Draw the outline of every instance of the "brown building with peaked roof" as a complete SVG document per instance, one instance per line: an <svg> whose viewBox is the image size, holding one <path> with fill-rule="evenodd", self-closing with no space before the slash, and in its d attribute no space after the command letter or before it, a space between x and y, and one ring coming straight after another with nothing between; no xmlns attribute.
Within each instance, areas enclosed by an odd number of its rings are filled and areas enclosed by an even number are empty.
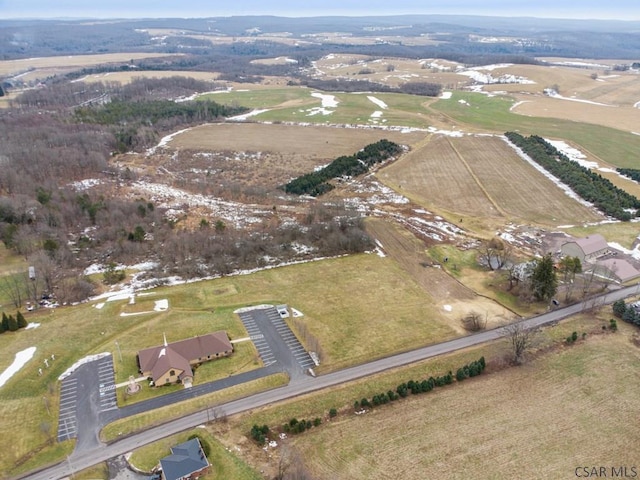
<svg viewBox="0 0 640 480"><path fill-rule="evenodd" d="M138 352L138 363L140 371L143 375L151 378L156 386L160 386L170 383L182 383L190 387L193 377L193 371L192 367L211 360L228 356L233 352L233 347L225 331L219 331L213 333L167 344L165 339L164 345L145 349Z"/></svg>
<svg viewBox="0 0 640 480"><path fill-rule="evenodd" d="M599 234L594 234L583 238L579 238L574 241L564 243L561 247L561 252L563 256L567 256L578 257L582 263L592 261L604 255L609 252L609 247L604 237Z"/></svg>

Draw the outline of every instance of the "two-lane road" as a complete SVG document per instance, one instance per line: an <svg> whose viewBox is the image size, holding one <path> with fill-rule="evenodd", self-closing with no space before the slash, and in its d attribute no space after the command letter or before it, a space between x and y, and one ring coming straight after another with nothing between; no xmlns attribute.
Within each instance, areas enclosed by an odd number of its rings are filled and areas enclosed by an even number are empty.
<svg viewBox="0 0 640 480"><path fill-rule="evenodd" d="M318 378L305 377L284 387L265 392L217 406L228 415L232 415L294 397L358 379L390 369L495 340L507 335L503 328L497 328L472 335L425 347L317 377ZM90 451L74 452L69 461L23 477L36 480L55 480L69 476L72 472L84 469L163 438L207 422L208 418L206 411L202 411L169 422ZM525 328L547 325L597 305L608 304L638 293L640 286L631 286L592 299L587 303L580 303L520 321Z"/></svg>

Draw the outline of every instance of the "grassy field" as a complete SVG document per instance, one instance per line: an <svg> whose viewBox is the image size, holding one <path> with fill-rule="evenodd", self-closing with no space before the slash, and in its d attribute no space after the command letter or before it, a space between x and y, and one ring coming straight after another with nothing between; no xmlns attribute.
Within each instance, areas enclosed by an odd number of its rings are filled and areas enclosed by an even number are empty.
<svg viewBox="0 0 640 480"><path fill-rule="evenodd" d="M636 465L638 433L630 413L637 409L640 392L636 373L640 363L640 351L623 333L589 338L586 342L544 356L526 365L485 376L457 385L376 409L362 416L346 415L315 431L295 437L293 445L303 458L314 478L348 479L353 478L397 478L417 473L424 478L573 478L575 468L584 465Z"/></svg>
<svg viewBox="0 0 640 480"><path fill-rule="evenodd" d="M507 341L503 340L472 349L468 349L421 362L412 366L395 369L365 379L347 383L312 395L307 395L231 418L228 425L211 424L210 428L228 447L236 449L255 467L268 472L277 465L278 452L268 458L247 437L252 424L266 424L273 428L279 426L293 418L304 419L322 418L325 425L286 442L293 445L298 452L304 450L301 456L313 467L313 458L316 448L322 449L323 455L319 459L320 463L333 461L325 458L331 445L337 445L333 456L335 461L342 446L352 459L351 447L343 441L346 435L357 436L357 432L336 430L340 424L357 430L360 421L367 418L369 414L360 417L353 415L353 402L396 387L402 381L427 378L433 375L439 375L484 356L488 361L488 370L484 376L465 384L439 389L425 396L408 400L418 402L402 411L403 419L396 422L395 409L402 404L394 404L373 413L384 417L377 435L367 428L365 441L354 440L353 445L364 455L368 455L377 443L389 445L397 435L401 435L405 428L410 428L419 446L428 440L428 436L407 425L417 421L424 423L438 410L431 408L435 400L454 422L466 415L460 413L472 408L476 401L466 402L466 396L461 396L461 390L476 382L492 380L500 385L500 392L510 389L510 377L503 377L512 370L503 371L505 360L511 351ZM550 346L557 345L573 331L580 333L589 332L587 343L592 340L591 333L602 332L601 326L608 324L610 311L606 306L601 313L576 316L553 327L542 330L537 342L538 356ZM371 475L333 470L337 478L398 478L388 471L379 468ZM614 341L614 345L629 343L631 329L622 324L620 339ZM477 395L478 400L488 394L495 407L501 405L497 396L491 395L491 389L487 388ZM539 365L537 360L533 364L525 366L524 381ZM456 409L446 405L458 396L456 406L462 402L464 406ZM339 413L335 419L329 420L328 411L335 407ZM400 453L399 462L411 462L411 458ZM498 412L493 416L503 424L502 413ZM425 478L447 478L443 476L424 474ZM414 455L415 451L408 440L406 447ZM360 464L377 460L372 456L365 459ZM491 408L486 401L480 400L485 409ZM602 343L595 343L595 351L599 350ZM437 400L439 395L446 395L446 400ZM624 398L630 400L634 397L632 392ZM382 453L379 459L388 458L387 453ZM600 336L595 336L593 342L600 342ZM584 343L578 343L575 348L582 348ZM613 350L609 356L616 356ZM312 469L314 475L319 472Z"/></svg>
<svg viewBox="0 0 640 480"><path fill-rule="evenodd" d="M232 387L204 396L181 402L175 405L156 409L140 414L118 420L106 426L100 433L101 439L106 442L114 440L121 436L136 432L167 421L227 402L267 390L279 387L287 384L290 378L284 373L278 373Z"/></svg>
<svg viewBox="0 0 640 480"><path fill-rule="evenodd" d="M224 328L233 339L248 335L233 310L250 304L287 303L302 311L309 330L320 342L325 356L323 368L329 371L456 336L456 331L447 325L448 321L420 286L390 258L380 258L375 255L360 255L270 270L248 275L153 290L150 297L138 296L138 301L169 299L168 311L121 318L120 313L130 307L127 300L106 302L102 309L95 309L92 304L29 313L26 320L41 324L35 329L0 335L0 371L10 365L16 353L32 346L37 347L35 355L0 391L0 434L16 436L0 460L0 472L10 472L17 460L45 445L57 426L57 377L73 363L91 353L113 352L118 381L126 381L129 375L135 375L135 352L141 348L160 344L164 331L169 341ZM237 354L225 362L213 362L196 374L196 382L256 367L257 363L250 343L240 345ZM53 352L56 361L38 377L37 370ZM145 392L127 401L140 400L150 393ZM123 357L121 363L115 345L117 340ZM47 414L44 396L52 414Z"/></svg>
<svg viewBox="0 0 640 480"><path fill-rule="evenodd" d="M454 276L447 273L441 268L423 266L430 264L435 260L441 262L443 257L437 259L430 255L422 242L409 232L389 222L373 218L368 218L366 224L367 230L370 235L382 244L385 253L410 275L413 280L424 289L426 295L428 295L446 320L449 327L460 333L465 333L460 320L471 312L480 312L488 317L487 323L490 328L507 323L512 320L513 314L498 303L484 296L477 295L474 290L469 289ZM456 268L461 272L464 266L458 262ZM474 255L470 262L477 264ZM452 256L450 261L455 262L456 258ZM484 272L485 278L488 273Z"/></svg>
<svg viewBox="0 0 640 480"><path fill-rule="evenodd" d="M432 100L427 97L417 97L421 100L416 101L416 97L411 95L382 93L371 94L327 93L322 95L332 96L338 106L327 107L326 111L332 112L326 115L316 110L322 106L322 99L311 96L316 90L303 87L295 87L279 88L265 87L257 89L239 89L234 91L200 97L210 99L228 105L240 105L255 109L267 109L269 110L253 117L256 120L268 122L292 122L318 124L326 123L333 124L355 124L416 127L425 128L431 125L429 114L422 103ZM387 108L383 108L369 99L370 96L386 104ZM380 117L371 117L376 110L383 112Z"/></svg>
<svg viewBox="0 0 640 480"><path fill-rule="evenodd" d="M259 480L263 478L259 473L252 469L232 452L226 449L213 435L202 429L196 429L191 431L169 437L134 451L130 459L130 463L137 468L148 472L159 463L160 459L170 454L170 447L188 440L190 436L196 434L207 443L210 451L208 458L209 462L212 466L208 474L199 477L204 480L223 480L227 479L242 480Z"/></svg>
<svg viewBox="0 0 640 480"><path fill-rule="evenodd" d="M413 199L427 208L476 217L499 217L508 221L515 220L552 225L596 221L601 218L590 210L569 197L553 183L524 161L500 137L468 136L457 138L440 136L385 168L379 174L380 178L402 188Z"/></svg>
<svg viewBox="0 0 640 480"><path fill-rule="evenodd" d="M510 108L515 101L507 97L490 97L481 94L454 92L452 98L432 103L431 108L450 117L454 121L495 132L517 131L524 135L534 134L551 138L562 138L576 143L607 163L615 166L633 168L637 163L637 152L640 147L640 136L620 130L588 123L581 123L569 120L522 116L511 112ZM459 103L463 99L467 104ZM615 114L615 110L611 109L611 114Z"/></svg>

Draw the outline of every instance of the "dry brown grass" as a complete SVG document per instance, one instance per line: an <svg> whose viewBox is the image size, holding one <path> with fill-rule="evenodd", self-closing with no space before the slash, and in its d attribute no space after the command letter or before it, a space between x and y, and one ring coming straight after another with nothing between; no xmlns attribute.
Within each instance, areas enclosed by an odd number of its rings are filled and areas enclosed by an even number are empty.
<svg viewBox="0 0 640 480"><path fill-rule="evenodd" d="M119 82L124 84L128 83L137 78L167 78L177 76L193 78L198 80L213 81L218 77L218 73L208 72L182 71L121 71L117 72L111 72L89 75L82 78L82 81L89 83L96 82Z"/></svg>
<svg viewBox="0 0 640 480"><path fill-rule="evenodd" d="M518 219L550 225L555 225L598 220L599 216L567 196L554 184L517 155L504 141L497 137L478 137L466 136L461 138L436 137L422 149L418 149L382 170L381 178L399 186L420 204L436 210L482 217L500 217L506 220Z"/></svg>
<svg viewBox="0 0 640 480"><path fill-rule="evenodd" d="M346 415L317 430L294 438L293 444L315 478L347 479L356 478L401 478L419 473L420 478L574 478L575 468L583 465L636 466L637 449L633 447L639 439L632 412L639 408L640 389L635 373L640 365L640 350L622 333L590 338L585 342L542 357L526 365L473 379L462 384L437 390L424 396L414 397L375 409L362 416Z"/></svg>
<svg viewBox="0 0 640 480"><path fill-rule="evenodd" d="M115 53L111 54L79 55L67 56L47 57L0 61L0 75L6 76L20 73L32 69L59 69L67 67L72 67L77 68L116 62L125 62L131 60L169 56L173 56L173 54L150 53Z"/></svg>
<svg viewBox="0 0 640 480"><path fill-rule="evenodd" d="M516 98L522 102L513 109L513 113L535 117L548 117L600 125L630 131L637 131L640 124L638 109L631 106L602 106L552 98L542 95L533 97L521 95ZM636 98L640 98L639 91Z"/></svg>
<svg viewBox="0 0 640 480"><path fill-rule="evenodd" d="M412 144L424 137L424 133L404 133L374 129L358 129L303 126L253 124L210 124L197 127L175 137L170 143L170 147L204 150L220 150L254 152L270 152L286 155L305 155L313 158L332 159L341 155L349 155L366 145L384 138L403 144Z"/></svg>
<svg viewBox="0 0 640 480"><path fill-rule="evenodd" d="M488 328L494 327L498 325L507 323L513 316L509 311L499 304L489 299L478 295L448 274L438 266L424 266L433 263L432 259L426 254L425 245L409 232L389 222L373 218L369 218L366 224L368 233L381 243L386 254L398 263L400 267L408 273L419 286L423 288L430 301L440 309L443 322L461 334L465 332L459 319L471 312L477 312L488 317Z"/></svg>

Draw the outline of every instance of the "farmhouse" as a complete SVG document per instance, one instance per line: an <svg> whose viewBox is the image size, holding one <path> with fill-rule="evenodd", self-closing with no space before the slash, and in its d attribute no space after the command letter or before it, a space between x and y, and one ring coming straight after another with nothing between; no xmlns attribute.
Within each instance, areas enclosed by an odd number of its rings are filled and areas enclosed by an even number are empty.
<svg viewBox="0 0 640 480"><path fill-rule="evenodd" d="M610 258L601 261L597 261L593 268L595 275L623 283L634 279L640 277L640 272L635 267L625 260L617 258Z"/></svg>
<svg viewBox="0 0 640 480"><path fill-rule="evenodd" d="M582 263L593 261L609 252L609 247L604 237L598 233L587 237L564 243L561 247L561 252L563 256L578 257Z"/></svg>
<svg viewBox="0 0 640 480"><path fill-rule="evenodd" d="M188 441L171 448L171 455L167 456L160 460L162 472L162 478L165 480L194 480L207 473L209 469L210 465L203 450L198 438L194 438Z"/></svg>
<svg viewBox="0 0 640 480"><path fill-rule="evenodd" d="M140 372L145 376L151 378L156 386L174 383L182 383L187 387L191 386L193 378L193 371L192 367L205 362L230 355L234 350L225 331L219 331L209 334L167 344L166 339L163 345L145 349L138 352L138 364Z"/></svg>

